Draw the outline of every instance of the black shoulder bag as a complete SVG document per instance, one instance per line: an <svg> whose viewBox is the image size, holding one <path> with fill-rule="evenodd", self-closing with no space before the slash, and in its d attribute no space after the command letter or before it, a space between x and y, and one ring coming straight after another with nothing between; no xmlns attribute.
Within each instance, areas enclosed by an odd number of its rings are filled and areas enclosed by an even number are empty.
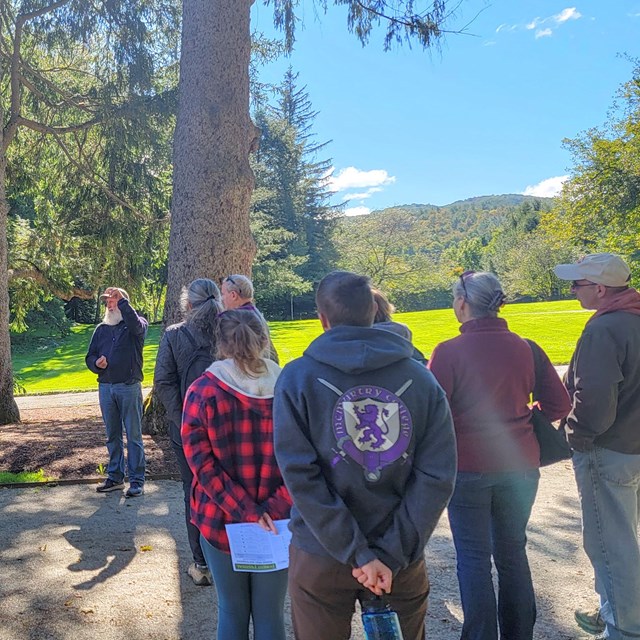
<svg viewBox="0 0 640 640"><path fill-rule="evenodd" d="M571 449L567 441L564 430L557 430L536 405L532 409L532 423L535 435L538 441L540 449L540 466L546 466L564 460L570 459L572 455ZM535 377L534 400L536 400L536 395L535 391L539 388L539 383L542 373L542 361L539 348L533 341L526 340L530 347L533 355L535 371Z"/></svg>

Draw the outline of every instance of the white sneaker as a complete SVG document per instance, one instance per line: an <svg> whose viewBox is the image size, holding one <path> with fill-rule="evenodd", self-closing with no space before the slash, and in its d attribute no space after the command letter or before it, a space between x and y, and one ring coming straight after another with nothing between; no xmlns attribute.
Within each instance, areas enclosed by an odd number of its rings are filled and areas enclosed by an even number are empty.
<svg viewBox="0 0 640 640"><path fill-rule="evenodd" d="M191 577L195 585L200 586L207 586L212 584L212 579L211 574L209 570L206 566L202 566L198 565L195 562L190 564L187 570L187 574Z"/></svg>

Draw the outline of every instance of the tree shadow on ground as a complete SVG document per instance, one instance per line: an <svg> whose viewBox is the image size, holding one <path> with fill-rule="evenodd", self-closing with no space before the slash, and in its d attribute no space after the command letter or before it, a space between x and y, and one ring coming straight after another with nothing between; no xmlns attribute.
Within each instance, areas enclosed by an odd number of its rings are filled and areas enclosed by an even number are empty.
<svg viewBox="0 0 640 640"><path fill-rule="evenodd" d="M215 628L215 590L195 587L186 576L188 546L184 529L181 494L178 483L167 481L163 483L147 483L148 489L142 498L125 499L121 491L98 495L93 486L80 485L50 488L0 490L0 518L3 534L0 538L0 562L2 566L0 585L0 637L4 640L89 640L98 636L112 640L155 640L200 637L200 630ZM179 589L175 585L179 566Z"/></svg>
<svg viewBox="0 0 640 640"><path fill-rule="evenodd" d="M89 407L60 407L49 410L25 410L23 423L4 426L0 431L0 469L14 473L43 470L46 476L57 479L98 478L108 459L105 443L104 425L97 409ZM178 470L168 437L157 435L152 436L144 435L143 439L147 461L147 472L151 475L177 474Z"/></svg>

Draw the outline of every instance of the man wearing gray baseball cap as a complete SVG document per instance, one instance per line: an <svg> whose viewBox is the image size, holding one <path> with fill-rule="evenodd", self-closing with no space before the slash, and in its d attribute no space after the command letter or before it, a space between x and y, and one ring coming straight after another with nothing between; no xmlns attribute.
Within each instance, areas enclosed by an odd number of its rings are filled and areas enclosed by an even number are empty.
<svg viewBox="0 0 640 640"><path fill-rule="evenodd" d="M572 281L571 289L583 308L596 310L587 322L571 360L565 379L573 404L565 423L569 441L574 450L573 465L582 508L584 547L594 569L596 590L600 598L600 606L591 611L576 610L575 617L577 625L600 640L640 637L640 548L638 542L638 526L640 498L640 294L630 286L630 268L620 257L611 253L589 254L577 263L557 265L553 270L558 278Z"/></svg>

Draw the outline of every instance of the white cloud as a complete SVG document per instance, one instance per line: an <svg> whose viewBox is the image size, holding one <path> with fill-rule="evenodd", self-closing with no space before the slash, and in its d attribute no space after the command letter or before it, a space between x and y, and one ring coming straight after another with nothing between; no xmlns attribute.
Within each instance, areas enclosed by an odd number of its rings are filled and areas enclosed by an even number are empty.
<svg viewBox="0 0 640 640"><path fill-rule="evenodd" d="M537 39L544 37L549 37L551 36L553 32L550 28L545 28L547 29L543 29L536 31L535 36L536 40Z"/></svg>
<svg viewBox="0 0 640 640"><path fill-rule="evenodd" d="M559 14L557 14L551 18L558 23L562 23L568 20L573 20L581 18L582 14L574 7L573 7L563 9Z"/></svg>
<svg viewBox="0 0 640 640"><path fill-rule="evenodd" d="M563 176L558 176L546 179L532 186L527 186L522 195L526 195L538 197L556 197L561 191L563 183L569 178L568 174Z"/></svg>
<svg viewBox="0 0 640 640"><path fill-rule="evenodd" d="M338 192L353 188L365 188L378 187L394 183L397 179L393 176L389 176L388 172L383 169L376 169L367 171L363 171L353 167L348 167L339 171L337 175L333 175L328 182L330 189Z"/></svg>
<svg viewBox="0 0 640 640"><path fill-rule="evenodd" d="M345 216L354 216L367 215L371 213L371 209L367 207L363 206L356 207L348 208L344 211Z"/></svg>
<svg viewBox="0 0 640 640"><path fill-rule="evenodd" d="M503 31L511 31L523 29L531 31L535 29L535 38L547 37L552 35L554 29L571 20L577 20L583 16L575 7L568 7L556 14L544 18L536 17L529 22L524 24L518 24L512 25L502 24L497 27L496 33Z"/></svg>

